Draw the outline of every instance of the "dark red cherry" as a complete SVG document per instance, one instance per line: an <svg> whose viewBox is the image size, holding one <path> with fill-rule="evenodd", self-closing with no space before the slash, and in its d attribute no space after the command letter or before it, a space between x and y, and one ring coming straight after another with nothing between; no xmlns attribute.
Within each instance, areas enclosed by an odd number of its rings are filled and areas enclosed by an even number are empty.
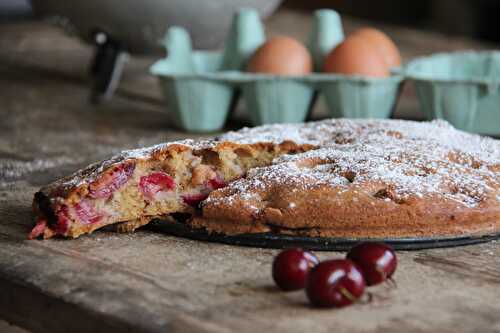
<svg viewBox="0 0 500 333"><path fill-rule="evenodd" d="M357 245L350 250L347 254L347 258L356 263L361 270L368 286L379 284L392 276L396 269L397 265L397 258L393 249L388 244L373 242L365 242Z"/></svg>
<svg viewBox="0 0 500 333"><path fill-rule="evenodd" d="M69 210L67 206L62 206L57 212L56 214L57 218L57 222L54 227L54 231L58 234L61 235L65 235L68 230L71 223L71 221L69 215Z"/></svg>
<svg viewBox="0 0 500 333"><path fill-rule="evenodd" d="M306 294L312 305L319 307L341 307L352 304L363 295L365 287L365 282L361 272L352 261L344 259L338 259L336 260L330 260L322 262L312 269L308 274L306 286Z"/></svg>
<svg viewBox="0 0 500 333"><path fill-rule="evenodd" d="M206 199L207 199L211 191L221 188L225 187L227 185L221 178L215 177L205 183L205 188L202 189L200 193L188 194L182 196L184 203L188 205L196 208L200 208L200 203Z"/></svg>
<svg viewBox="0 0 500 333"><path fill-rule="evenodd" d="M319 260L315 255L310 252L299 249L289 249L283 251L276 256L273 262L272 273L273 278L277 286L283 290L288 291L303 289L305 286L307 275L311 268L318 264Z"/></svg>
<svg viewBox="0 0 500 333"><path fill-rule="evenodd" d="M200 207L200 203L206 199L208 199L207 198L209 194L207 193L197 193L193 194L187 194L182 196L183 202L186 204L195 208L199 208Z"/></svg>
<svg viewBox="0 0 500 333"><path fill-rule="evenodd" d="M98 213L92 201L84 199L74 205L73 206L74 211L78 217L80 223L85 224L91 224L98 223L103 217L103 215ZM63 223L60 220L65 218L59 215L60 219L59 223ZM66 218L68 218L68 212L66 209Z"/></svg>
<svg viewBox="0 0 500 333"><path fill-rule="evenodd" d="M28 237L29 240L35 239L44 234L44 233L47 228L47 221L45 218L39 217L37 220L35 225L29 234Z"/></svg>
<svg viewBox="0 0 500 333"><path fill-rule="evenodd" d="M208 181L208 188L212 190L213 190L225 187L227 185L225 181L222 179L218 177L216 177Z"/></svg>
<svg viewBox="0 0 500 333"><path fill-rule="evenodd" d="M139 188L145 198L149 200L153 200L158 193L170 191L175 188L175 180L169 175L164 172L160 171L156 171L146 176L141 176L139 183Z"/></svg>
<svg viewBox="0 0 500 333"><path fill-rule="evenodd" d="M108 198L131 178L135 169L135 164L121 164L113 168L114 169L107 173L100 179L89 184L89 196L92 198Z"/></svg>

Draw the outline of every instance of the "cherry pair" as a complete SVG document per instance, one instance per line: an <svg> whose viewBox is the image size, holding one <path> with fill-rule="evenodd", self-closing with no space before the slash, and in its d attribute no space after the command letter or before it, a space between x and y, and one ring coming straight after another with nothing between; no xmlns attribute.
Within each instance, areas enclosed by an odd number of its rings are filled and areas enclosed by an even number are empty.
<svg viewBox="0 0 500 333"><path fill-rule="evenodd" d="M383 243L365 242L355 246L347 254L346 259L337 259L324 261L320 263L318 259L313 253L299 249L290 249L282 251L274 260L272 271L274 281L283 290L288 291L297 290L305 288L307 297L313 305L321 307L339 307L351 304L362 296L366 287L379 284L392 276L397 266L397 259L395 253L391 247Z"/></svg>

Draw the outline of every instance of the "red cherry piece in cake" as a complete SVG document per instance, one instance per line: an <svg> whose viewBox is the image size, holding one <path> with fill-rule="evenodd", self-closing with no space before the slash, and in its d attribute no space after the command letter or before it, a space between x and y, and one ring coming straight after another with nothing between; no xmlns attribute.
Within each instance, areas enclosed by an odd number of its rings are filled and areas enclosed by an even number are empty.
<svg viewBox="0 0 500 333"><path fill-rule="evenodd" d="M272 276L277 286L283 290L290 291L302 289L305 287L307 275L311 268L312 268L319 263L318 259L313 253L299 249L289 249L281 252L274 258L272 269Z"/></svg>
<svg viewBox="0 0 500 333"><path fill-rule="evenodd" d="M209 180L204 184L204 189L200 193L186 194L182 196L184 203L195 208L199 207L200 203L206 199L209 195L210 191L224 187L228 184L219 177L214 178Z"/></svg>
<svg viewBox="0 0 500 333"><path fill-rule="evenodd" d="M218 177L216 177L214 178L209 180L208 183L208 187L213 190L225 187L227 185L225 181Z"/></svg>
<svg viewBox="0 0 500 333"><path fill-rule="evenodd" d="M102 218L103 216L101 214L97 213L91 201L85 200L83 200L78 203L76 203L73 207L75 213L81 223L86 224L93 224L99 222Z"/></svg>
<svg viewBox="0 0 500 333"><path fill-rule="evenodd" d="M44 234L45 230L47 227L47 220L44 218L38 218L37 222L36 222L35 226L31 231L28 236L28 239L34 239Z"/></svg>
<svg viewBox="0 0 500 333"><path fill-rule="evenodd" d="M372 286L380 283L391 277L395 272L397 265L397 258L393 248L386 244L375 242L365 242L357 245L350 250L347 255L347 258L355 262L362 272L366 281L367 285Z"/></svg>
<svg viewBox="0 0 500 333"><path fill-rule="evenodd" d="M54 231L58 234L64 235L68 231L70 222L70 220L68 212L68 207L64 206L59 209L59 210L56 215L57 217L57 222L55 226Z"/></svg>
<svg viewBox="0 0 500 333"><path fill-rule="evenodd" d="M195 194L187 194L182 196L182 198L185 204L186 204L193 207L199 207L199 204L203 201L208 197L209 193L199 193Z"/></svg>
<svg viewBox="0 0 500 333"><path fill-rule="evenodd" d="M172 190L175 188L175 182L173 178L169 175L161 171L157 171L150 174L146 176L140 177L139 187L141 191L145 198L149 200L153 200L156 194L160 192L164 192Z"/></svg>
<svg viewBox="0 0 500 333"><path fill-rule="evenodd" d="M111 195L128 181L132 175L135 169L135 164L121 164L117 166L110 172L106 174L100 179L91 183L89 186L89 196L93 198L107 198L111 196Z"/></svg>
<svg viewBox="0 0 500 333"><path fill-rule="evenodd" d="M351 304L361 297L365 288L365 281L361 272L352 261L344 259L338 259L336 260L330 260L322 262L314 267L308 274L306 284L306 294L312 305L319 307L343 307Z"/></svg>

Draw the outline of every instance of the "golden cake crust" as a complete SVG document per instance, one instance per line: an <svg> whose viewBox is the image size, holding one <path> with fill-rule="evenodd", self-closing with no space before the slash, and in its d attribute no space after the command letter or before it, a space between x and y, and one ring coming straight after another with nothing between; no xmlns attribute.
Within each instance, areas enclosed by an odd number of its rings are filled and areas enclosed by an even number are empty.
<svg viewBox="0 0 500 333"><path fill-rule="evenodd" d="M500 147L498 141L459 132L444 122L420 123L396 121L356 121L340 120L335 122L336 131L323 131L324 138L333 133L334 140L322 142L319 148L300 154L283 156L274 160L272 165L250 170L248 176L212 193L203 203L203 215L190 221L192 227L202 227L212 232L231 234L266 232L325 237L422 237L471 235L495 233L500 230ZM250 129L246 135L255 137Z"/></svg>
<svg viewBox="0 0 500 333"><path fill-rule="evenodd" d="M110 159L92 165L41 189L35 196L34 208L43 223L34 227L31 237L42 235L47 238L56 235L75 237L113 223L125 222L118 230L131 231L149 222L152 218L178 212L193 214L188 222L192 227L225 234L257 233L267 232L319 237L422 237L490 234L500 231L500 141L461 132L442 121L420 123L400 120L362 120L334 119L303 124L269 125L227 133L211 140L173 142L148 148L124 152ZM156 173L171 178L172 186L153 199L139 189L143 178ZM201 203L201 213L181 201L187 193L208 195ZM208 186L206 182L218 181L218 186Z"/></svg>

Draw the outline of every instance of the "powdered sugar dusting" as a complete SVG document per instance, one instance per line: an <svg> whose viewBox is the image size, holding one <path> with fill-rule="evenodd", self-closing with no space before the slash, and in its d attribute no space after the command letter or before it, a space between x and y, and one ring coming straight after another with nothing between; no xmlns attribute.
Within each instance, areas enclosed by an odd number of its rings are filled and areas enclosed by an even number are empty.
<svg viewBox="0 0 500 333"><path fill-rule="evenodd" d="M177 145L185 146L191 149L205 149L215 146L216 141L212 140L195 140L187 139L184 140L158 144L153 146L130 150L126 150L106 160L94 163L83 169L67 177L61 179L51 184L42 190L48 192L55 188L69 189L77 187L84 183L89 183L96 179L103 171L118 163L128 160L134 160L141 159L146 160L151 158L155 152L170 149L168 148Z"/></svg>
<svg viewBox="0 0 500 333"><path fill-rule="evenodd" d="M229 185L234 190L233 195L250 195L256 189L264 190L277 184L293 185L297 190L312 186L332 186L340 189L378 184L373 195L390 200L406 200L413 197L420 198L430 194L456 201L458 205L477 206L488 197L500 199L500 141L458 131L445 121L417 122L398 120L365 120L331 119L303 124L290 124L268 125L227 133L211 140L186 140L161 144L151 147L126 151L105 161L94 164L70 176L50 185L71 188L92 180L112 165L130 159L150 159L155 152L165 150L174 145L182 145L194 150L212 148L225 141L247 144L264 142L277 144L287 141L312 145L315 149L299 154L282 156L266 167L250 170L247 177L236 181Z"/></svg>
<svg viewBox="0 0 500 333"><path fill-rule="evenodd" d="M358 187L371 191L373 195L387 201L393 200L400 203L413 198L422 198L429 195L437 196L445 200L452 200L463 206L475 207L488 198L498 198L500 191L500 141L469 134L456 130L447 123L442 121L423 123L390 120L378 121L350 120L328 120L322 122L299 125L274 125L228 133L224 138L249 143L270 140L277 142L292 140L298 143L308 143L321 147L301 154L283 156L276 159L271 166L251 170L246 178L230 184L232 194L228 197L209 197L207 203L213 200L230 201L250 191L265 191L275 186L289 186L304 190L311 187L328 185L340 189L350 189Z"/></svg>
<svg viewBox="0 0 500 333"><path fill-rule="evenodd" d="M321 121L302 124L278 124L268 125L252 128L244 128L238 131L230 132L217 138L221 141L227 140L242 143L272 142L279 143L286 141L292 141L298 144L309 144L323 147L341 143L367 141L366 139L376 137L385 133L384 137L389 140L391 136L397 136L401 135L410 140L420 140L427 141L427 146L437 145L473 154L484 160L498 163L500 159L500 141L463 132L455 129L448 122L441 120L436 120L429 122L420 122L400 120L381 120L329 119Z"/></svg>

